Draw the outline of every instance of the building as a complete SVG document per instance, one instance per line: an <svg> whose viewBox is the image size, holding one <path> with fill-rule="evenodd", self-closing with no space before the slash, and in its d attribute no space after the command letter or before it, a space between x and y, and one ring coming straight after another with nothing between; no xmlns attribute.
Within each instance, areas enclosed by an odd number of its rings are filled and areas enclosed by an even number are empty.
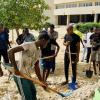
<svg viewBox="0 0 100 100"><path fill-rule="evenodd" d="M48 8L50 8L44 12L45 15L49 17L48 22L54 24L55 24L55 22L56 18L55 20L54 9L55 9L54 0L46 0L44 1L48 4Z"/></svg>
<svg viewBox="0 0 100 100"><path fill-rule="evenodd" d="M53 9L51 5L51 8L50 6L52 13L50 13L51 17L50 18L54 20L50 22L52 23L53 22L54 24L59 25L65 25L69 23L73 23L84 22L100 22L100 0L52 0L54 1L50 0L46 0L51 2L49 3L54 6L53 7Z"/></svg>

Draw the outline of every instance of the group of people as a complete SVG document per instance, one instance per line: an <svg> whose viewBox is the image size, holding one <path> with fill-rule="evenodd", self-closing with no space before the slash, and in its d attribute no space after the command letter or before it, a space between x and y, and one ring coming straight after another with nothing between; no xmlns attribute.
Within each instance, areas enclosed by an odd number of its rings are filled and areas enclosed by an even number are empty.
<svg viewBox="0 0 100 100"><path fill-rule="evenodd" d="M83 41L84 45L83 56L81 61L84 62L82 61L86 60L86 63L93 62L94 74L97 75L96 66L98 66L99 70L99 76L100 74L100 28L96 27L93 27L88 30L90 31L86 33L84 38Z"/></svg>
<svg viewBox="0 0 100 100"><path fill-rule="evenodd" d="M3 25L1 30L1 24L0 27L0 57L1 55L5 58L4 59L5 64L10 62L11 64L14 68L14 72L15 74L19 72L20 72L28 76L30 78L33 70L33 67L39 80L44 84L42 86L45 90L47 85L46 81L50 73L54 73L56 64L55 63L55 59L58 54L60 47L56 40L57 40L58 36L58 31L57 33L54 29L55 27L52 23L50 26L50 30L48 31L46 30L40 31L38 38L39 39L35 39L33 35L30 33L29 32L28 28L26 28L24 29L22 34L17 37L16 41L18 45L14 47L9 49L7 53L8 45L7 47L9 38L8 37L4 39L3 38L2 33L4 36L4 33L7 34L3 29ZM70 23L67 27L65 36L64 37L63 45L66 47L64 55L64 64L65 78L65 82L62 83L62 85L68 84L69 82L68 75L69 77L69 68L71 65L72 69L72 83L76 83L77 75L77 64L79 60L80 45L80 41L84 47L84 44L81 37L77 34L75 34L79 31L74 32L72 23L71 25ZM36 90L34 85L32 81L28 80L25 78L17 77L17 75L15 75L14 78L14 80L18 88L20 95L21 93L22 100L37 100L36 94ZM96 34L92 34L90 37L90 40L93 45L92 48L93 59L93 63L94 65L96 60L97 61L100 60L100 39L100 35L97 35L98 31L97 27L95 30L97 31ZM20 60L17 62L16 63L15 54L16 52L20 52ZM7 49L6 50L7 55L4 57L2 53L4 51L3 48L3 47ZM2 77L3 73L0 66L0 74ZM96 75L96 67L94 67L94 71ZM98 63L99 69L100 71L100 63ZM40 66L43 72L41 75L41 73ZM94 60L94 54L95 55L95 62ZM9 54L9 58L8 56ZM2 50L1 48L2 47ZM33 79L34 81L34 78Z"/></svg>

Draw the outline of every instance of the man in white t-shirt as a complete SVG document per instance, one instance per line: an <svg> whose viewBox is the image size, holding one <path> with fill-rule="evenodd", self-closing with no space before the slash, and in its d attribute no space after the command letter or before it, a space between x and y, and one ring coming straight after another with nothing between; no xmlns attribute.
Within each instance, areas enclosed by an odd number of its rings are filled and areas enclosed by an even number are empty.
<svg viewBox="0 0 100 100"><path fill-rule="evenodd" d="M90 37L93 33L93 28L91 28L89 32L88 32L86 36L87 44L86 42L87 51L86 62L88 63L90 58L91 50L92 46L90 42Z"/></svg>
<svg viewBox="0 0 100 100"><path fill-rule="evenodd" d="M40 47L42 48L46 47L46 46L49 41L49 37L46 31L42 31L41 33L43 34L40 34L37 41L33 42L24 43L16 47L10 49L9 52L9 56L12 66L14 66L15 72L15 74L19 72L16 71L18 71L29 76L30 76L32 71L32 67L34 67L36 74L40 81L42 82L43 80L40 73L39 64L40 51ZM14 79L17 85L19 91L22 97L22 100L37 100L36 95L36 90L34 85L33 82L28 80L24 78L20 78L15 76ZM17 63L19 64L16 63L15 58L15 53L18 53L16 52L21 52L21 58L19 62Z"/></svg>

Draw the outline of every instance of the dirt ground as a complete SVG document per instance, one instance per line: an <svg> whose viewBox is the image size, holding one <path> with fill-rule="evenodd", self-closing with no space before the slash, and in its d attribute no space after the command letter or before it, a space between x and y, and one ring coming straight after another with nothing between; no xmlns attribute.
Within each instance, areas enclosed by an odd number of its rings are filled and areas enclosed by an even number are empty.
<svg viewBox="0 0 100 100"><path fill-rule="evenodd" d="M38 100L91 100L93 99L94 91L96 88L100 87L100 81L98 75L97 76L93 75L94 76L90 79L89 79L85 76L85 72L82 71L86 69L89 67L89 64L85 63L85 62L83 63L79 61L77 68L77 77L78 89L73 92L70 96L63 98L55 93L54 93L50 91L48 92L43 90L43 88L38 85L36 85L37 92L37 96ZM64 60L63 61L64 56L64 52L65 48L63 45L63 39L62 39L64 35L66 32L66 28L64 27L59 27L61 28L56 28L56 29L59 33L59 39L57 40L60 46L60 51L56 59L56 70L54 74L50 74L50 75L47 81L48 81L50 87L54 88L59 91L63 93L66 93L70 90L66 87L68 86L61 86L61 83L65 80L64 73L64 64L63 66ZM9 82L8 77L8 73L4 68L4 76L0 78L0 100L21 100L21 98L19 94L16 86L12 78ZM69 75L70 73L69 79L71 82L71 67L70 70ZM80 59L81 61L82 53L82 48L81 46Z"/></svg>

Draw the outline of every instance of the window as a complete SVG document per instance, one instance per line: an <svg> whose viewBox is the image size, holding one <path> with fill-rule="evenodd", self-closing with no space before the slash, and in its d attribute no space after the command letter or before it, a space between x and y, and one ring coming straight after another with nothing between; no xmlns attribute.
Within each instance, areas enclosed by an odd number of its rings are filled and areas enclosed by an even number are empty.
<svg viewBox="0 0 100 100"><path fill-rule="evenodd" d="M57 4L56 7L56 9L61 9L65 8L65 4Z"/></svg>
<svg viewBox="0 0 100 100"><path fill-rule="evenodd" d="M77 7L77 3L67 3L66 6L66 8L72 8Z"/></svg>
<svg viewBox="0 0 100 100"><path fill-rule="evenodd" d="M100 2L95 2L95 6L100 6Z"/></svg>
<svg viewBox="0 0 100 100"><path fill-rule="evenodd" d="M85 3L79 3L79 7L85 7L92 6L92 2L89 2Z"/></svg>

